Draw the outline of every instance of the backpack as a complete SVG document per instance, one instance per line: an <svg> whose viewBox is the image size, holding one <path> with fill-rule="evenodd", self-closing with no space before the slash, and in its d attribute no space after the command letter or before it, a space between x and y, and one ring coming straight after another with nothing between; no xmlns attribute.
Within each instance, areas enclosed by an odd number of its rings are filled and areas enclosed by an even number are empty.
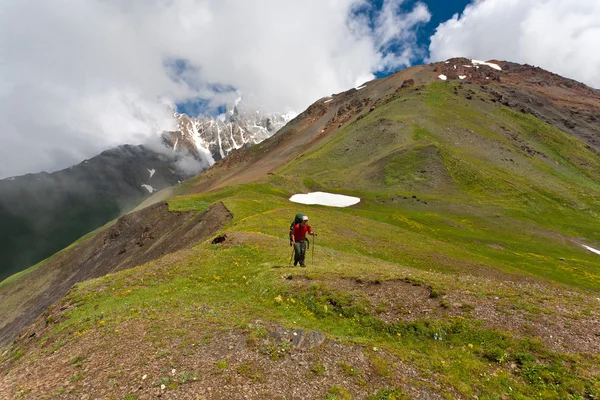
<svg viewBox="0 0 600 400"><path fill-rule="evenodd" d="M296 224L298 224L302 223L302 222L304 215L299 213L298 215L297 213L293 221L290 226L289 237L291 243L292 240L292 233L294 228Z"/></svg>

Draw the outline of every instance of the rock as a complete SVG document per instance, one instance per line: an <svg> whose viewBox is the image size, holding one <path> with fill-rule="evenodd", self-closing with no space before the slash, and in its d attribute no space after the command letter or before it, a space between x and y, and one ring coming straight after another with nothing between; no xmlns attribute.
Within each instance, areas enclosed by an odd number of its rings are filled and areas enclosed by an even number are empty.
<svg viewBox="0 0 600 400"><path fill-rule="evenodd" d="M316 330L312 330L308 332L299 329L288 331L278 326L270 335L276 340L289 342L296 348L302 350L308 350L320 346L325 341L326 337L322 332Z"/></svg>
<svg viewBox="0 0 600 400"><path fill-rule="evenodd" d="M227 237L227 235L225 234L218 236L212 240L211 244L218 244L226 241Z"/></svg>
<svg viewBox="0 0 600 400"><path fill-rule="evenodd" d="M408 80L404 80L401 85L401 89L410 87L414 86L414 80L412 79L406 79Z"/></svg>

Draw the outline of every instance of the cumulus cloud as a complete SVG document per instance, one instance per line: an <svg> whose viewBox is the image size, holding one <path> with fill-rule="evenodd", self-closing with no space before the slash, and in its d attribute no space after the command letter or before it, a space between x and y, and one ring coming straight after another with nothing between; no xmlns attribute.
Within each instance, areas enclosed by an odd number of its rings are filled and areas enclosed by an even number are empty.
<svg viewBox="0 0 600 400"><path fill-rule="evenodd" d="M322 96L347 89L373 77L374 72L407 66L420 54L416 44L415 29L430 18L427 8L419 2L407 11L403 0L384 0L382 9L374 9L366 0L266 0L248 1L226 0L18 0L0 0L0 159L0 177L65 167L117 144L136 143L174 126L169 107L199 98L214 107L236 95L235 90L245 93L267 111L300 111Z"/></svg>
<svg viewBox="0 0 600 400"><path fill-rule="evenodd" d="M497 59L532 64L573 79L581 81L593 87L600 88L600 53L596 50L600 41L600 2L592 0L480 0L466 7L464 12L439 25L430 42L430 60L435 61L444 60L452 57L463 56L479 59Z"/></svg>

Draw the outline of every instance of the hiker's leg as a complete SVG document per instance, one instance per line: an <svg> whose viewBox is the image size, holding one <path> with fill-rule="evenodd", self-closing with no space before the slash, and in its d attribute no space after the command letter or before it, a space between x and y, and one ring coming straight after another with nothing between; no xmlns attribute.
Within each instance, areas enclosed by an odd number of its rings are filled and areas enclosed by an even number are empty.
<svg viewBox="0 0 600 400"><path fill-rule="evenodd" d="M301 243L297 242L295 242L294 245L294 266L299 262L300 262L301 247Z"/></svg>
<svg viewBox="0 0 600 400"><path fill-rule="evenodd" d="M300 245L300 262L301 266L304 266L306 251L306 242L301 242Z"/></svg>

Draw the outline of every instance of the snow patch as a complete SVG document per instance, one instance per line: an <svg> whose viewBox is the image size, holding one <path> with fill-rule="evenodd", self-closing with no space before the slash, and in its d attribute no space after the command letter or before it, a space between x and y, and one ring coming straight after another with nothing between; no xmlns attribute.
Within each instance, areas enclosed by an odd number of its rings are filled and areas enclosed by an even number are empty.
<svg viewBox="0 0 600 400"><path fill-rule="evenodd" d="M324 103L328 103L332 101L334 99L329 99L325 101L324 102Z"/></svg>
<svg viewBox="0 0 600 400"><path fill-rule="evenodd" d="M485 65L497 70L502 71L502 69L499 65L478 60L471 60L474 66L475 65Z"/></svg>
<svg viewBox="0 0 600 400"><path fill-rule="evenodd" d="M600 255L600 250L595 249L586 245L581 245L585 248L591 252L595 253L599 255Z"/></svg>
<svg viewBox="0 0 600 400"><path fill-rule="evenodd" d="M292 120L298 116L298 113L294 111L289 111L283 114L283 118L287 121L291 121Z"/></svg>
<svg viewBox="0 0 600 400"><path fill-rule="evenodd" d="M446 61L445 64L447 64L451 61Z"/></svg>
<svg viewBox="0 0 600 400"><path fill-rule="evenodd" d="M156 191L152 186L145 184L140 185L145 188L150 193L154 193L152 192Z"/></svg>
<svg viewBox="0 0 600 400"><path fill-rule="evenodd" d="M155 170L156 169L148 169L148 170L150 174L150 178L152 178L153 174L154 176Z"/></svg>
<svg viewBox="0 0 600 400"><path fill-rule="evenodd" d="M461 79L461 80L466 78L466 75L459 75L459 79Z"/></svg>
<svg viewBox="0 0 600 400"><path fill-rule="evenodd" d="M354 88L357 90L360 90L366 87L367 87L367 85L363 85L359 87Z"/></svg>
<svg viewBox="0 0 600 400"><path fill-rule="evenodd" d="M296 203L311 205L315 204L336 207L346 207L360 203L360 198L350 196L340 195L324 192L313 192L306 194L294 194L289 200Z"/></svg>
<svg viewBox="0 0 600 400"><path fill-rule="evenodd" d="M438 78L444 81L448 80L446 79L448 78L444 75L442 74L438 76Z"/></svg>

